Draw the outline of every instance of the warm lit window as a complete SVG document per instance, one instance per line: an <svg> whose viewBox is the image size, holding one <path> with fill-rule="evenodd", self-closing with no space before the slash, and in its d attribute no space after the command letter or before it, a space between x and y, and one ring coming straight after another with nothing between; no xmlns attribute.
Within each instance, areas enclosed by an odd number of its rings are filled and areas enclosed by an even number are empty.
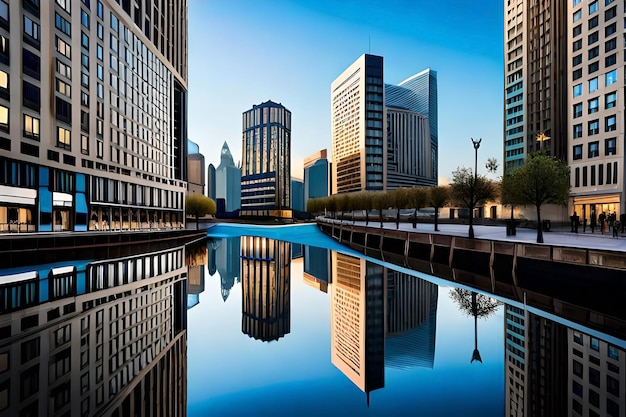
<svg viewBox="0 0 626 417"><path fill-rule="evenodd" d="M70 85L64 82L57 78L56 81L56 91L63 95L68 96L66 97L71 98L71 89Z"/></svg>
<svg viewBox="0 0 626 417"><path fill-rule="evenodd" d="M0 105L0 131L9 132L9 110L7 107Z"/></svg>
<svg viewBox="0 0 626 417"><path fill-rule="evenodd" d="M61 75L69 79L71 79L71 67L69 66L57 59L56 62L57 72Z"/></svg>
<svg viewBox="0 0 626 417"><path fill-rule="evenodd" d="M60 147L66 149L71 149L71 134L70 130L61 127L57 127L57 147Z"/></svg>
<svg viewBox="0 0 626 417"><path fill-rule="evenodd" d="M24 127L23 136L32 139L39 140L40 134L40 121L38 118L25 114L24 115Z"/></svg>
<svg viewBox="0 0 626 417"><path fill-rule="evenodd" d="M70 59L71 59L71 49L70 45L63 41L61 38L57 37L56 40L56 47L58 52L62 55Z"/></svg>

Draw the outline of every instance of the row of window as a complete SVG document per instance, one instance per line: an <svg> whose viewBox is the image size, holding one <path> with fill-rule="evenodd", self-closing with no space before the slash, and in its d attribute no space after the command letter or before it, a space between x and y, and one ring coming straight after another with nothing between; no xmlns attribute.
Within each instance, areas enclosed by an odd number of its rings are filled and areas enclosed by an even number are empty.
<svg viewBox="0 0 626 417"><path fill-rule="evenodd" d="M604 109L610 109L616 107L617 92L612 92L604 95ZM599 108L599 99L600 98L596 97L589 100L588 99L587 114L592 114L598 112ZM573 105L573 117L577 118L582 116L583 108L583 103L581 102Z"/></svg>
<svg viewBox="0 0 626 417"><path fill-rule="evenodd" d="M616 155L616 138L609 138L604 140L604 156ZM600 156L599 145L600 141L596 141L588 143L588 158L592 158ZM582 159L583 155L583 144L573 146L573 160L578 160Z"/></svg>
<svg viewBox="0 0 626 417"><path fill-rule="evenodd" d="M612 162L606 163L606 177L604 170L605 164L594 165L581 167L576 167L574 171L574 187L580 187L582 178L582 187L601 185L617 184L618 182L618 167L617 162Z"/></svg>
<svg viewBox="0 0 626 417"><path fill-rule="evenodd" d="M604 132L611 132L616 131L616 115L613 115L605 117L604 122ZM599 128L599 119L595 119L588 122L588 128L587 135L590 136L596 135L600 133ZM582 124L577 124L573 126L573 138L576 139L583 137L583 129Z"/></svg>
<svg viewBox="0 0 626 417"><path fill-rule="evenodd" d="M617 82L617 69L605 73L604 79L605 77L604 84L606 86L608 86L616 82ZM598 76L588 80L588 94L598 90L599 86ZM583 93L583 85L584 84L580 83L573 86L573 97L575 98L581 96Z"/></svg>

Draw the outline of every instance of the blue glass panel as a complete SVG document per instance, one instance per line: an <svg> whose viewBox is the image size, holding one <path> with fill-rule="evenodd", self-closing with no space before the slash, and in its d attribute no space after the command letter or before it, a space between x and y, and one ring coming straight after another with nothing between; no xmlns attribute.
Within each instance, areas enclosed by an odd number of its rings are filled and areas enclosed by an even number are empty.
<svg viewBox="0 0 626 417"><path fill-rule="evenodd" d="M78 174L77 172L76 177L76 191L79 192L85 192L85 175L83 174Z"/></svg>

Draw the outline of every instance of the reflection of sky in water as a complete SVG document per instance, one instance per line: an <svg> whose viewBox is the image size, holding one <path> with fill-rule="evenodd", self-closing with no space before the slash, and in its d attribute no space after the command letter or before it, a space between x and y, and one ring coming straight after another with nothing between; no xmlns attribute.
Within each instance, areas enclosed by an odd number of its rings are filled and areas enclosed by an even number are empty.
<svg viewBox="0 0 626 417"><path fill-rule="evenodd" d="M427 415L502 416L504 408L504 368L503 307L487 319L478 321L478 343L483 363L470 364L474 343L474 319L464 315L449 297L450 287L440 287L438 297L436 339L433 368L385 369L385 387L371 392L369 410L366 403L366 395L331 363L330 318L330 296L303 283L303 261L300 257L291 263L291 332L276 342L264 343L249 337L241 332L242 288L238 282L232 288L226 302L221 297L219 272L213 276L206 275L205 290L200 296L200 303L188 312L188 405L189 415L286 415Z"/></svg>

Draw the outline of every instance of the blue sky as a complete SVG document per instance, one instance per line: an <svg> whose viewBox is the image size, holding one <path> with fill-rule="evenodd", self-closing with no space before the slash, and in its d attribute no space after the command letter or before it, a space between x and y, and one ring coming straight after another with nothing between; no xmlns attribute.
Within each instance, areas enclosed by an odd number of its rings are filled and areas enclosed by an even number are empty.
<svg viewBox="0 0 626 417"><path fill-rule="evenodd" d="M479 172L486 173L484 165L488 157L496 157L502 168L503 78L503 3L499 1L440 0L387 1L271 0L190 0L189 8L189 138L198 144L208 163L218 164L222 144L227 141L236 162L241 160L241 114L256 104L269 100L282 103L292 112L292 176L302 178L302 159L325 147L330 152L330 86L332 81L364 52L384 56L385 83L396 84L428 67L437 71L439 99L439 174L441 183L459 166L474 167L474 152L470 138L483 138L479 154Z"/></svg>

